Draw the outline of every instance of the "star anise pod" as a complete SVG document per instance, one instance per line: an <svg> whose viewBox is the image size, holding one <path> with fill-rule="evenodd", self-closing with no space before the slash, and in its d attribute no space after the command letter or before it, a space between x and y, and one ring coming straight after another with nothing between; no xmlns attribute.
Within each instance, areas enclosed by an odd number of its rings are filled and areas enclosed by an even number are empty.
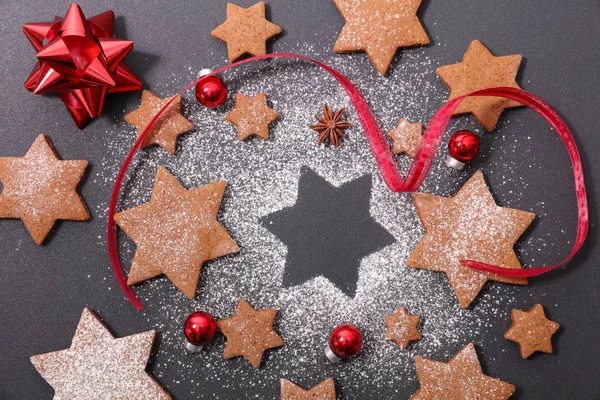
<svg viewBox="0 0 600 400"><path fill-rule="evenodd" d="M324 116L322 117L315 115L315 117L320 123L310 126L311 129L319 133L318 144L322 144L326 139L337 148L341 138L346 139L343 129L349 128L353 125L345 121L339 121L345 110L344 106L334 113L326 103L324 106Z"/></svg>

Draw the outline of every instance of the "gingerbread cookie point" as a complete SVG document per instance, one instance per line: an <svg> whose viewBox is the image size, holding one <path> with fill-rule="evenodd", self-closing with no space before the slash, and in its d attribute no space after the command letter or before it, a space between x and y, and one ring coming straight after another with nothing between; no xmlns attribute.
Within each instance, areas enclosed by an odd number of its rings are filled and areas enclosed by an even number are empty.
<svg viewBox="0 0 600 400"><path fill-rule="evenodd" d="M155 144L160 146L171 154L175 154L177 141L179 136L196 128L191 122L182 115L182 100L180 95L162 99L149 90L144 90L142 94L140 107L124 116L125 121L136 128L138 137L141 135L154 117L169 101L173 100L153 125L151 131L142 143L141 147L145 148Z"/></svg>
<svg viewBox="0 0 600 400"><path fill-rule="evenodd" d="M542 304L535 304L529 311L525 311L514 309L511 314L512 324L510 328L504 334L505 339L518 343L521 355L524 360L537 351L547 353L553 353L552 340L552 336L560 329L560 324L548 319L545 314Z"/></svg>
<svg viewBox="0 0 600 400"><path fill-rule="evenodd" d="M13 218L22 220L36 244L41 245L44 241L58 220L67 220L84 221L90 219L90 215L77 189L85 174L88 164L87 160L60 160L47 136L40 134L23 157L0 157L0 181L3 187L0 193L0 218Z"/></svg>
<svg viewBox="0 0 600 400"><path fill-rule="evenodd" d="M474 345L470 343L455 355L448 363L432 360L419 356L415 357L416 372L420 383L420 389L409 399L414 400L453 399L471 399L504 400L510 398L516 389L514 385L486 375L482 371Z"/></svg>
<svg viewBox="0 0 600 400"><path fill-rule="evenodd" d="M394 341L401 349L405 350L408 346L410 342L421 340L421 336L419 330L420 317L415 315L410 315L403 307L399 307L395 313L384 317L387 328L385 335L386 339Z"/></svg>
<svg viewBox="0 0 600 400"><path fill-rule="evenodd" d="M330 377L309 389L304 389L301 387L286 379L281 379L281 383L280 400L336 400L336 394L334 378Z"/></svg>
<svg viewBox="0 0 600 400"><path fill-rule="evenodd" d="M435 71L444 83L451 90L448 101L478 90L497 87L506 87L521 88L515 81L522 59L522 55L494 56L479 40L473 40L460 63L440 67ZM494 130L504 109L522 106L517 102L499 97L469 97L462 101L452 115L472 114L485 129L490 132Z"/></svg>
<svg viewBox="0 0 600 400"><path fill-rule="evenodd" d="M217 220L217 216L226 185L225 181L214 182L197 188L186 190L177 179L164 166L159 166L149 202L115 214L115 221L124 232L136 243L137 247L128 278L128 284L134 284L164 274L189 298L194 299L202 267L206 261L239 251L239 247Z"/></svg>
<svg viewBox="0 0 600 400"><path fill-rule="evenodd" d="M277 25L267 20L265 12L265 3L261 1L248 8L243 8L231 3L227 3L227 20L220 25L211 32L212 36L227 43L228 55L229 61L233 62L247 55L253 56L267 54L266 41L281 33L282 29Z"/></svg>
<svg viewBox="0 0 600 400"><path fill-rule="evenodd" d="M227 359L240 356L244 357L256 368L260 367L265 350L282 346L285 342L273 328L273 324L278 310L274 308L260 310L256 310L244 299L240 299L234 316L218 322L218 327L227 338L227 342L224 351L224 358Z"/></svg>
<svg viewBox="0 0 600 400"><path fill-rule="evenodd" d="M38 372L53 388L55 392L54 399L128 399L134 394L136 399L145 400L170 400L171 396L166 391L145 369L150 356L155 334L154 330L116 339L97 317L86 308L83 312L69 348L44 354L32 356L30 360Z"/></svg>
<svg viewBox="0 0 600 400"><path fill-rule="evenodd" d="M371 1L355 0L334 0L334 3L344 18L345 24L334 46L334 52L339 53L365 52L379 73L385 76L399 48L428 45L430 40L417 16L417 12L421 4L421 0L405 0L387 1L375 0Z"/></svg>
<svg viewBox="0 0 600 400"><path fill-rule="evenodd" d="M467 308L483 287L487 280L516 284L527 284L526 279L514 278L474 270L460 264L460 260L473 260L508 268L522 268L513 248L515 243L533 221L535 214L525 211L497 206L491 194L481 171L477 171L465 184L454 197L448 198L415 192L413 199L420 219L425 229L425 233L407 260L406 265L410 267L431 270L445 273L459 301L462 308Z"/></svg>
<svg viewBox="0 0 600 400"><path fill-rule="evenodd" d="M240 93L236 93L236 103L235 108L226 115L226 120L237 126L238 132L238 137L240 141L244 141L253 136L266 140L269 136L269 127L272 122L279 118L279 113L268 107L266 94L262 92L253 97L246 96Z"/></svg>

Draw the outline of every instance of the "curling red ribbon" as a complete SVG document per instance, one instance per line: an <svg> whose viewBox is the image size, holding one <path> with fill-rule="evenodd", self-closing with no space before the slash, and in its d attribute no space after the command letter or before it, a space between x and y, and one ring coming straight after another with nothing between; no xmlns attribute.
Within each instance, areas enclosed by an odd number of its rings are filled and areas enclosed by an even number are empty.
<svg viewBox="0 0 600 400"><path fill-rule="evenodd" d="M288 58L305 60L318 65L334 77L346 90L355 109L382 177L392 192L414 192L420 187L430 169L444 132L455 109L465 98L473 96L483 96L500 97L516 101L532 109L545 119L559 135L565 146L571 160L574 176L578 213L578 221L576 239L571 253L560 263L545 267L524 269L513 269L495 266L472 260L460 260L461 264L475 269L505 276L523 278L537 276L559 267L569 261L581 247L587 235L589 221L586 191L581 160L574 138L562 118L546 103L538 97L520 89L504 87L481 90L449 101L439 109L428 124L406 178L403 178L389 148L388 142L366 100L356 87L342 74L321 62L299 55L288 53L273 53L249 58L226 66L196 80L179 92L181 94L207 77L250 62L273 58ZM125 274L120 263L116 239L116 226L114 220L120 190L123 180L135 154L156 121L174 99L173 98L155 115L129 152L117 175L111 196L108 215L108 250L113 270L122 289L135 308L139 310L144 307L127 283Z"/></svg>

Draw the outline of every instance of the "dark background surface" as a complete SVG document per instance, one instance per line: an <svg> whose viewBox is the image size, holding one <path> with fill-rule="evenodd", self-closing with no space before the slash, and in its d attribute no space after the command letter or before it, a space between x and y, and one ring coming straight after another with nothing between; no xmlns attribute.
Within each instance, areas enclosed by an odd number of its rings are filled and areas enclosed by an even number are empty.
<svg viewBox="0 0 600 400"><path fill-rule="evenodd" d="M600 161L595 155L600 147L600 136L598 132L600 73L600 27L597 0L475 1L424 1L420 15L434 43L423 50L451 63L458 61L471 40L479 39L497 55L522 54L524 58L519 81L523 87L545 99L567 119L579 145L586 174L592 226L585 247L566 269L533 280L528 290L553 308L549 316L563 326L555 342L555 355L523 360L516 358L516 347L511 349L509 363L503 342L490 343L481 357L484 370L489 370L488 359L494 359L493 374L519 387L518 397L536 399L600 399L598 289L596 212L595 201L598 196ZM98 245L98 236L105 235L105 219L95 218L89 223L64 222L41 248L35 245L20 221L0 220L0 399L51 399L52 390L28 361L31 355L68 347L82 309L87 306L98 312L117 337L151 329L143 315L128 305L114 283L111 290L97 282L112 279L106 249ZM3 95L0 110L0 156L22 156L40 132L48 133L62 158L91 160L91 174L102 156L105 130L124 113L136 107L140 94L133 93L108 97L103 116L79 132L58 100L47 96L34 96L21 86L34 62L34 53L20 29L24 22L48 21L55 15L65 15L69 1L4 1L0 7L3 22L0 31L0 86ZM109 1L81 1L87 17L112 8L117 14L116 36L134 40L136 50L125 60L150 88L169 81L171 76L188 76L190 65L217 67L225 62L225 45L210 37L210 31L225 19L225 2L216 0L168 2L155 0L131 2ZM520 164L525 157L534 158L540 169L515 168L529 185L523 198L510 200L525 210L538 199L545 199L548 220L537 234L548 236L548 243L561 228L573 239L576 213L568 160L558 141L542 139L552 137L542 121L527 110L515 110L513 115L527 115L524 126L512 127L511 135L527 135L534 131L545 132L530 154L504 155L504 162ZM287 51L299 43L326 43L330 50L344 22L330 0L275 0L268 7L269 18L284 29L284 34L272 43L272 51ZM111 186L88 178L80 190L92 212L108 199ZM274 398L277 389L262 393L243 393L221 388L217 379L206 391L230 398L251 396ZM535 261L535 265L557 261L569 252L569 244L562 239ZM170 371L159 379L176 398L188 398L185 385L174 385L178 371ZM511 140L498 131L495 146L504 146ZM498 197L509 198L510 184L495 192ZM414 385L400 390L402 399L417 390ZM255 2L251 0L240 0L235 3L247 7ZM487 178L492 187L501 174ZM319 59L320 54L306 54Z"/></svg>

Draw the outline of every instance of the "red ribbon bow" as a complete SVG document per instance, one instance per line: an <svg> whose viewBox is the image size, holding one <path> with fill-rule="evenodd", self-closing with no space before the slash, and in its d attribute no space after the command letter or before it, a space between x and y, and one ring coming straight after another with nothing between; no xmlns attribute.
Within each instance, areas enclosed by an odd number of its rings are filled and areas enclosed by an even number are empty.
<svg viewBox="0 0 600 400"><path fill-rule="evenodd" d="M479 262L475 260L460 260L461 264L478 270L510 277L524 278L540 275L561 266L570 260L580 249L587 235L589 220L586 191L581 161L575 140L562 118L546 103L538 97L520 89L504 87L481 90L449 101L438 110L426 128L406 179L403 179L384 135L366 100L359 91L344 75L323 63L303 56L289 53L274 53L249 58L223 67L194 81L178 93L181 94L207 77L250 62L273 58L289 58L305 60L318 65L334 77L344 88L348 94L356 111L381 174L388 187L394 192L414 192L420 187L430 169L444 132L455 109L466 97L483 96L501 97L515 101L535 111L547 121L558 134L566 147L573 167L578 213L577 235L572 251L564 260L556 264L539 268L521 269L504 268ZM157 113L137 140L127 156L117 175L111 196L108 215L108 247L109 255L114 272L123 291L137 310L141 310L143 306L127 283L119 258L116 240L116 226L114 220L120 189L127 170L140 146L156 121L173 100L173 98Z"/></svg>

